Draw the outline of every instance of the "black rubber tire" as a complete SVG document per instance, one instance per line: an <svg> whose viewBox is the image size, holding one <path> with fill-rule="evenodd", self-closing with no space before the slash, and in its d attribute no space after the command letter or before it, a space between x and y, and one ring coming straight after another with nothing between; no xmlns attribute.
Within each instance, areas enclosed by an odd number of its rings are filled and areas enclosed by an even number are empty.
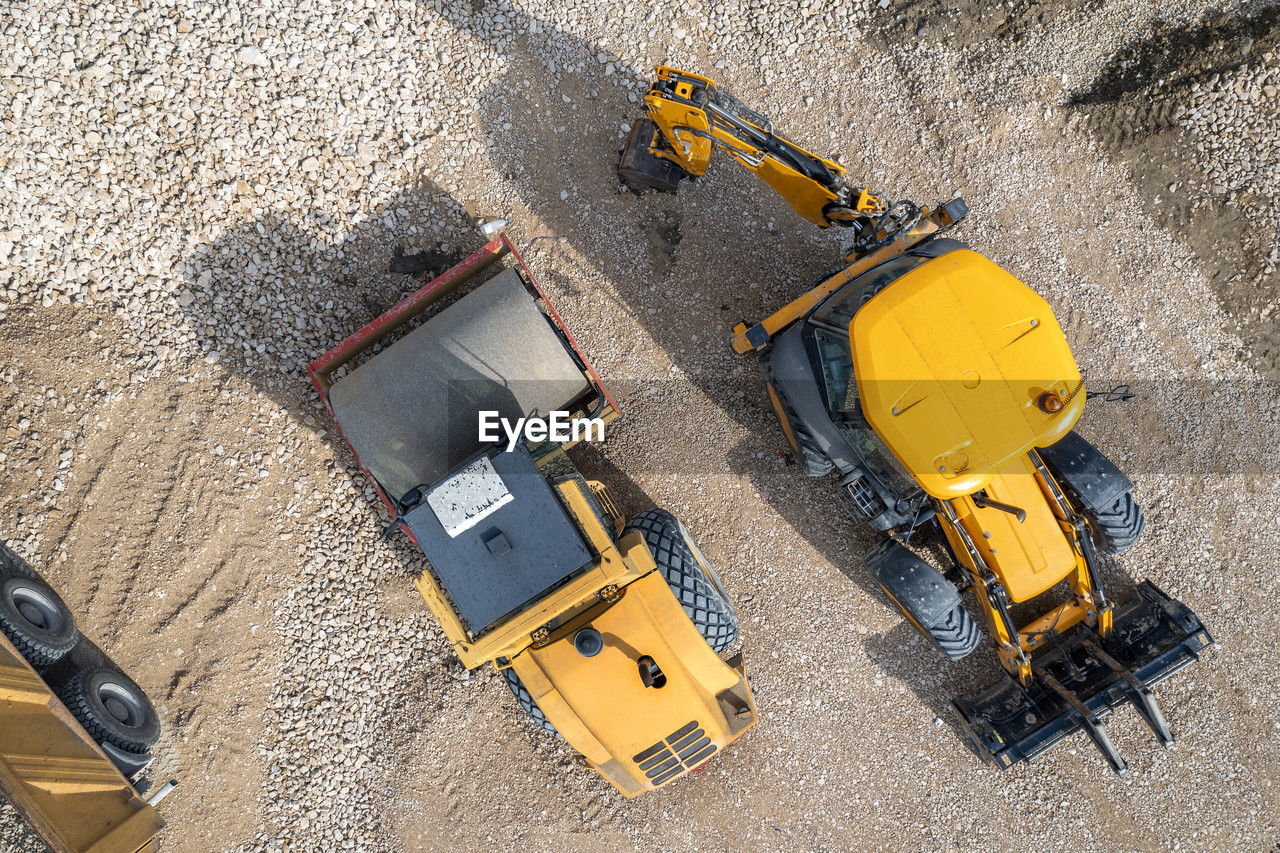
<svg viewBox="0 0 1280 853"><path fill-rule="evenodd" d="M534 723L547 732L558 737L562 737L546 717L513 668L509 667L499 670L518 703Z"/></svg>
<svg viewBox="0 0 1280 853"><path fill-rule="evenodd" d="M812 477L820 477L831 473L836 467L835 463L825 455L807 429L800 425L792 418L790 425L798 447L806 475Z"/></svg>
<svg viewBox="0 0 1280 853"><path fill-rule="evenodd" d="M59 698L95 741L108 743L127 752L138 754L145 753L154 745L160 734L160 722L152 704L140 687L130 679L117 671L101 666L89 666L75 673L60 690Z"/></svg>
<svg viewBox="0 0 1280 853"><path fill-rule="evenodd" d="M0 576L0 628L32 667L45 668L58 661L74 647L79 636L72 613L55 591L39 578L21 575Z"/></svg>
<svg viewBox="0 0 1280 853"><path fill-rule="evenodd" d="M658 568L663 574L672 592L710 647L718 653L725 651L738 636L738 618L713 570L683 525L668 511L656 508L638 514L627 523L624 532L639 530L648 544Z"/></svg>
<svg viewBox="0 0 1280 853"><path fill-rule="evenodd" d="M1086 510L1099 549L1107 554L1117 555L1126 551L1136 543L1145 526L1145 517L1140 507L1129 492L1122 494L1106 511Z"/></svg>
<svg viewBox="0 0 1280 853"><path fill-rule="evenodd" d="M953 661L963 659L975 649L983 637L977 625L962 604L957 604L941 622L929 629L928 633L946 656Z"/></svg>

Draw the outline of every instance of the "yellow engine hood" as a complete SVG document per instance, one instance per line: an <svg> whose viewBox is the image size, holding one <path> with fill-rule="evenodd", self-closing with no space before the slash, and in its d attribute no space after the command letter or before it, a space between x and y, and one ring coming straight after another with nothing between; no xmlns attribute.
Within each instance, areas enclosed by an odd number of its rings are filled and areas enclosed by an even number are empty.
<svg viewBox="0 0 1280 853"><path fill-rule="evenodd" d="M660 785L703 763L754 723L755 715L743 673L721 660L710 648L675 599L660 572L651 572L625 587L620 600L589 623L604 636L604 649L593 657L584 657L573 648L572 632L541 648L530 648L514 658L511 664L546 716L564 738L625 795L632 796ZM636 661L644 654L654 659L667 679L663 687L644 687ZM744 707L748 715L736 715Z"/></svg>
<svg viewBox="0 0 1280 853"><path fill-rule="evenodd" d="M1064 335L1047 302L999 266L970 250L955 250L927 262L902 276L874 297L854 315L849 328L855 376L865 418L930 496L946 499L971 493L989 484L993 473L1007 460L1034 447L1045 447L1065 435L1078 418L1085 400L1082 380ZM1059 413L1045 414L1036 403L1046 391L1056 393L1065 404Z"/></svg>
<svg viewBox="0 0 1280 853"><path fill-rule="evenodd" d="M1012 515L994 508L978 508L968 496L957 500L952 504L961 525L965 528L981 554L985 563L1001 580L1014 602L1022 602L1041 594L1075 570L1085 570L1084 559L1076 554L1038 483L1030 459L1024 455L1011 459L992 474L990 481L984 488L990 498L1022 508L1027 514L1022 523Z"/></svg>

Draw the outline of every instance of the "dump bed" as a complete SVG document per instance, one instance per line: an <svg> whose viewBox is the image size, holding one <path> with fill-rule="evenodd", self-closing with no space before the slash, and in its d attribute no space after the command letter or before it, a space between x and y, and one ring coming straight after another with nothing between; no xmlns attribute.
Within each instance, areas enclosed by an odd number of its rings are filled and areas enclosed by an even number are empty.
<svg viewBox="0 0 1280 853"><path fill-rule="evenodd" d="M11 643L0 632L0 794L11 801L42 838L56 850L125 853L155 849L154 837L165 824L140 796Z"/></svg>
<svg viewBox="0 0 1280 853"><path fill-rule="evenodd" d="M416 487L433 484L481 449L477 412L489 409L510 420L565 409L591 388L581 366L538 306L515 267L507 268L336 382L329 389L329 403L342 430L363 465L394 500Z"/></svg>

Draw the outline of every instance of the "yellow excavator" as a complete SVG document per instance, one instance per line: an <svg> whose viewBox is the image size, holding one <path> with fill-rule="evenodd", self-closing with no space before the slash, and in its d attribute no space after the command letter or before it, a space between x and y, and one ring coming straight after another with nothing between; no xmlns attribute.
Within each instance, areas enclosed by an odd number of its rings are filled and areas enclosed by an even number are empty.
<svg viewBox="0 0 1280 853"><path fill-rule="evenodd" d="M619 166L620 178L633 190L676 191L680 180L705 174L715 149L724 150L781 194L801 216L822 227L849 226L855 238L841 265L805 293L760 322L737 324L731 341L737 354L756 353L783 433L809 476L836 478L860 519L888 536L865 556L866 568L911 624L953 661L977 648L983 636L960 595L970 589L1006 674L990 688L952 701L960 730L977 756L1001 768L1035 757L1075 731L1084 730L1118 774L1128 769L1101 723L1115 709L1131 704L1166 747L1174 740L1150 688L1197 658L1214 641L1192 610L1144 580L1129 603L1119 607L1101 583L1100 562L1133 546L1146 523L1127 476L1073 429L1090 397L1060 326L1046 301L997 265L946 234L968 213L960 198L930 208L851 185L839 163L810 153L776 132L769 120L728 95L707 77L661 66L645 100L648 115L634 126ZM931 531L947 568L941 572L911 548L917 531Z"/></svg>

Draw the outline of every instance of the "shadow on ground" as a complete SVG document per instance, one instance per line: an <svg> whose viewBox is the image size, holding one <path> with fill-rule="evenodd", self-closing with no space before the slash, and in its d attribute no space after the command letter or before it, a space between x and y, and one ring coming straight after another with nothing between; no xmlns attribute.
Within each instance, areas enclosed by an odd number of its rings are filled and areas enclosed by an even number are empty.
<svg viewBox="0 0 1280 853"><path fill-rule="evenodd" d="M1268 318L1280 286L1274 273L1277 254L1273 201L1245 188L1218 184L1209 178L1203 162L1213 155L1181 125L1197 98L1212 90L1221 75L1267 62L1280 48L1280 7L1273 6L1250 13L1217 13L1192 26L1178 20L1159 26L1148 37L1118 51L1098 73L1090 87L1070 100L1069 107L1086 118L1087 125L1109 157L1127 171L1148 215L1195 250L1200 271L1205 275L1250 353L1243 358L1252 363L1272 382L1280 378L1280 324ZM1260 138L1246 144L1265 144Z"/></svg>

